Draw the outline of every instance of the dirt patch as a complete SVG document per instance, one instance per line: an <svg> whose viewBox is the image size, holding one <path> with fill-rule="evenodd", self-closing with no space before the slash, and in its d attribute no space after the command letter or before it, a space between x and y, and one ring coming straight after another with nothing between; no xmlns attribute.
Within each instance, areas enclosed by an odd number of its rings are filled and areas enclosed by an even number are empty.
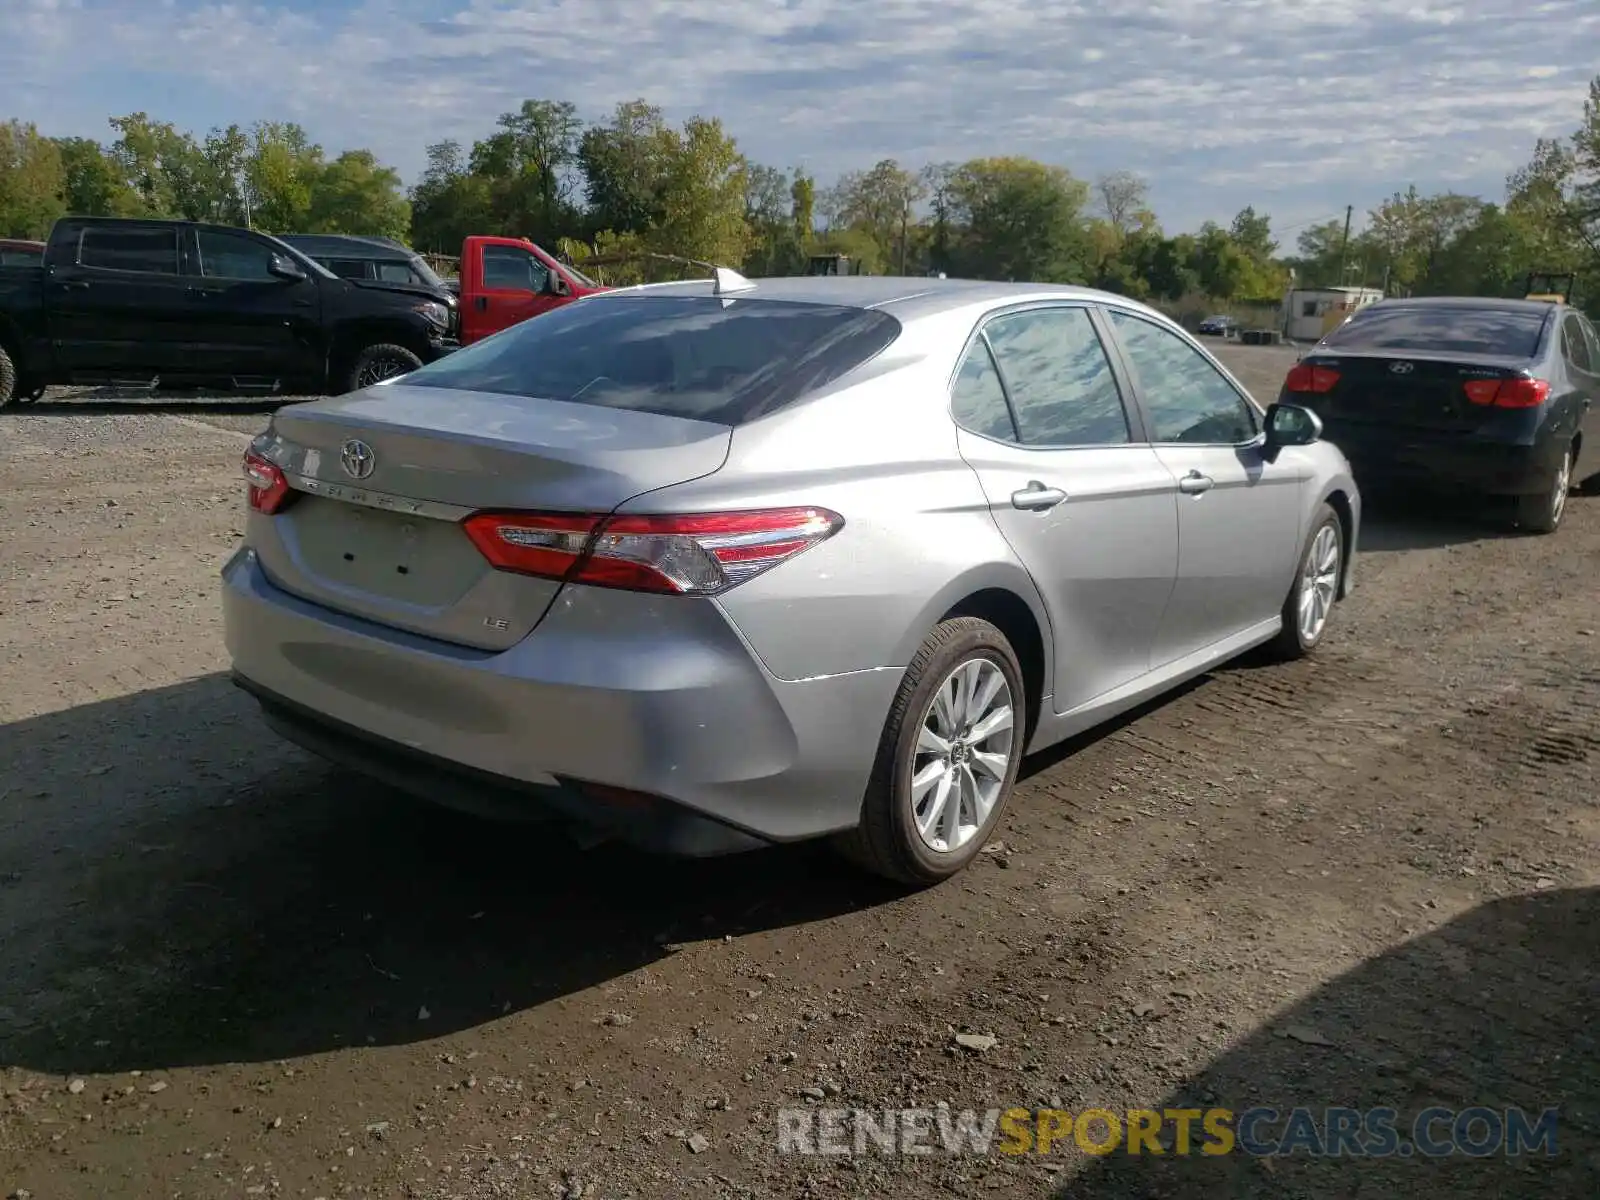
<svg viewBox="0 0 1600 1200"><path fill-rule="evenodd" d="M0 721L0 1189L46 1196L988 1196L1583 1195L1600 1172L1595 915L1600 908L1600 811L1595 764L1600 695L1600 500L1578 498L1555 538L1506 537L1472 522L1374 515L1356 592L1316 660L1287 667L1242 661L1113 727L1031 761L999 843L962 879L909 897L853 874L812 848L690 864L567 846L418 807L277 742L223 676L214 573L238 540L238 453L258 414L63 409L0 417ZM1561 1106L1555 1159L1091 1158L1070 1145L1047 1156L807 1158L776 1153L780 1106L927 1107L1373 1107ZM1269 400L1292 352L1230 348L1247 385Z"/></svg>

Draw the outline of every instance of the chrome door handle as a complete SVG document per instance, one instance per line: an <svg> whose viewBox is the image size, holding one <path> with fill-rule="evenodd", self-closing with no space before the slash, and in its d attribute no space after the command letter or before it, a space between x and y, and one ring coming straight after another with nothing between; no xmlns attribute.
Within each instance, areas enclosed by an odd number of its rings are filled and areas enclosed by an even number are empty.
<svg viewBox="0 0 1600 1200"><path fill-rule="evenodd" d="M1214 481L1211 477L1203 475L1197 470L1193 470L1180 479L1178 484L1180 491L1186 494L1195 495L1201 494L1211 489L1214 485Z"/></svg>
<svg viewBox="0 0 1600 1200"><path fill-rule="evenodd" d="M1026 511L1037 511L1048 510L1063 502L1068 498L1067 493L1060 489L1047 487L1039 481L1030 481L1026 488L1015 492L1011 495L1011 503L1014 508Z"/></svg>

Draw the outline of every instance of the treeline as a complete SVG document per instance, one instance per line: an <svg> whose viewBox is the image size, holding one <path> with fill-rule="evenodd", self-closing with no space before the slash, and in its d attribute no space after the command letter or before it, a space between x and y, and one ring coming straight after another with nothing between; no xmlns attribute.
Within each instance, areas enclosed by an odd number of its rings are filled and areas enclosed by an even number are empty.
<svg viewBox="0 0 1600 1200"><path fill-rule="evenodd" d="M528 100L470 147L451 140L428 146L426 171L412 189L365 149L329 156L296 124L269 122L194 135L140 113L112 119L113 139L50 138L18 120L0 124L0 236L40 236L63 214L174 216L247 225L270 232L341 232L399 236L421 250L453 254L468 233L523 235L580 260L598 260L611 283L650 276L651 253L737 265L758 274L795 273L815 254L843 253L868 271L1084 283L1171 305L1187 298L1217 305L1277 302L1287 286L1370 285L1394 294L1519 294L1527 271L1574 271L1600 293L1600 81L1595 78L1577 130L1565 139L1540 141L1498 201L1457 194L1397 194L1367 214L1347 240L1342 215L1298 229L1291 248L1281 245L1268 215L1248 206L1229 222L1174 235L1162 230L1142 179L1126 171L1083 181L1060 166L1008 155L912 168L887 159L822 188L803 171L752 162L716 118L693 117L676 126L643 100L620 104L607 119L587 123L569 101Z"/></svg>

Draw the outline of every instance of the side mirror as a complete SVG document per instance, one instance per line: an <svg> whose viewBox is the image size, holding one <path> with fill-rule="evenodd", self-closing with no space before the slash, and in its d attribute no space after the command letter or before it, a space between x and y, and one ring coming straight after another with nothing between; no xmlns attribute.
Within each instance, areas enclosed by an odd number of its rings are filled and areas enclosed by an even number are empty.
<svg viewBox="0 0 1600 1200"><path fill-rule="evenodd" d="M285 255L274 252L269 262L268 270L276 278L287 281L301 281L307 278L306 273L300 265Z"/></svg>
<svg viewBox="0 0 1600 1200"><path fill-rule="evenodd" d="M1322 422L1314 411L1299 405L1279 402L1271 405L1265 414L1265 439L1263 451L1268 461L1274 461L1283 447L1310 445L1320 440L1323 432Z"/></svg>
<svg viewBox="0 0 1600 1200"><path fill-rule="evenodd" d="M565 279L555 271L547 272L543 291L545 295L561 296L566 295L570 292L570 288Z"/></svg>

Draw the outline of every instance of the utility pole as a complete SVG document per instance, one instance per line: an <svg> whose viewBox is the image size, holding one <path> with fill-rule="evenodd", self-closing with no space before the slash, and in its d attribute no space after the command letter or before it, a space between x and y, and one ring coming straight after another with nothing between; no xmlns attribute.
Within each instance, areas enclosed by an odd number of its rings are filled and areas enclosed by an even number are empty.
<svg viewBox="0 0 1600 1200"><path fill-rule="evenodd" d="M1348 250L1353 209L1353 205L1347 205L1341 249L1341 264L1339 280L1339 286L1345 286L1348 267Z"/></svg>

